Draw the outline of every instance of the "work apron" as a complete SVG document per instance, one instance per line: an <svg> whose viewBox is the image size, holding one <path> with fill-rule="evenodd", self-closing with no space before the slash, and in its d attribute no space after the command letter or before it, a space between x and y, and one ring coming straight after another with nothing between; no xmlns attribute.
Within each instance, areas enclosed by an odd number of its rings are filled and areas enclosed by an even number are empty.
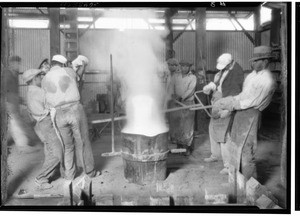
<svg viewBox="0 0 300 216"><path fill-rule="evenodd" d="M241 167L241 161L244 145L253 145L254 153L257 146L257 134L259 118L261 113L258 109L251 108L250 109L238 111L235 114L231 129L231 140L228 144L229 151L232 155L229 163L234 166L239 171ZM248 154L255 154L249 152Z"/></svg>
<svg viewBox="0 0 300 216"><path fill-rule="evenodd" d="M194 111L187 109L182 109L184 110L173 111L175 112L170 112L170 131L169 129L170 136L172 143L174 143L184 145L191 146L193 140L194 128L194 121L195 111ZM185 104L186 106L194 104L194 101L186 101L181 103ZM181 105L179 105L173 102L171 102L171 108L181 107Z"/></svg>
<svg viewBox="0 0 300 216"><path fill-rule="evenodd" d="M210 128L211 130L209 132L216 142L221 143L225 143L226 141L226 135L229 130L233 120L234 112L230 112L232 113L228 116L224 118L219 118L221 117L214 118L214 112L216 115L219 111L217 108L215 111L213 107L212 112L212 116L213 116L210 121ZM218 91L215 91L213 94L211 103L213 104L217 101L222 98L222 93Z"/></svg>

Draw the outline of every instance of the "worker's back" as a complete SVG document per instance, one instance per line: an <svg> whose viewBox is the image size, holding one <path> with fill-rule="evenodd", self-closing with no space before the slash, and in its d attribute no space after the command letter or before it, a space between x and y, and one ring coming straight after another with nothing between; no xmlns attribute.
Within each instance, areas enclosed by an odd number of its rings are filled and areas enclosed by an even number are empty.
<svg viewBox="0 0 300 216"><path fill-rule="evenodd" d="M42 82L42 87L46 92L46 102L47 106L51 107L55 107L66 104L79 101L80 97L76 81L76 76L74 71L70 68L64 68L57 66L55 66L47 73Z"/></svg>

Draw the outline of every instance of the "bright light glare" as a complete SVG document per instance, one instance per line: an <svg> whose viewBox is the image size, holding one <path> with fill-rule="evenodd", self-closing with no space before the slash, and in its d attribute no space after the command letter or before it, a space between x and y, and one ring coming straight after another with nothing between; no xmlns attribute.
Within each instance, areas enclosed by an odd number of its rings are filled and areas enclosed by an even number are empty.
<svg viewBox="0 0 300 216"><path fill-rule="evenodd" d="M95 26L96 28L109 29L149 29L149 27L145 20L138 18L100 18L95 22Z"/></svg>
<svg viewBox="0 0 300 216"><path fill-rule="evenodd" d="M212 19L207 19L206 26L206 30L242 30L242 28L237 24L235 20L232 19L232 22L228 19L218 19L210 18ZM245 30L252 31L254 30L254 20L253 15L246 19L237 19L241 25L242 25ZM234 25L232 24L233 21Z"/></svg>
<svg viewBox="0 0 300 216"><path fill-rule="evenodd" d="M49 20L45 20L39 19L41 20L35 19L9 19L9 26L12 28L48 28L49 24Z"/></svg>
<svg viewBox="0 0 300 216"><path fill-rule="evenodd" d="M206 22L206 30L235 30L234 26L232 24L229 19L217 19L213 18L211 19L207 19Z"/></svg>
<svg viewBox="0 0 300 216"><path fill-rule="evenodd" d="M260 14L261 15L260 20L260 24L267 23L265 22L271 21L272 14L271 16L272 10L266 7L261 7Z"/></svg>
<svg viewBox="0 0 300 216"><path fill-rule="evenodd" d="M93 18L91 17L78 17L77 20L81 22L92 22L93 20Z"/></svg>
<svg viewBox="0 0 300 216"><path fill-rule="evenodd" d="M165 20L163 19L155 19L151 18L147 20L150 22L148 23L165 23Z"/></svg>
<svg viewBox="0 0 300 216"><path fill-rule="evenodd" d="M87 24L78 24L78 28L86 28L90 25ZM92 26L91 25L91 27L92 27Z"/></svg>

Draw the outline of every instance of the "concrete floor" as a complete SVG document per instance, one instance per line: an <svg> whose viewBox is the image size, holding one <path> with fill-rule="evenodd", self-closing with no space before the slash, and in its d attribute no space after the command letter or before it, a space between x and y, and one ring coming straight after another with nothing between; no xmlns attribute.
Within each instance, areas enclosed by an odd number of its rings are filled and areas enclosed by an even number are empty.
<svg viewBox="0 0 300 216"><path fill-rule="evenodd" d="M205 163L203 159L210 156L210 146L208 134L204 134L196 138L196 144L194 153L188 157L178 154L170 154L167 160L168 177L158 188L156 184L142 185L144 186L126 182L123 173L123 162L121 157L102 157L101 154L105 152L110 152L111 148L111 140L109 132L109 127L102 133L100 138L93 142L92 146L96 165L96 168L102 171L102 175L93 179L93 193L95 196L108 193L114 195L115 201L115 205L121 205L121 196L125 196L140 197L152 195L152 196L165 194L171 196L192 196L195 202L204 204L204 187L222 187L223 184L228 182L228 176L219 174L219 171L223 168L222 162ZM54 187L52 189L42 192L36 189L34 182L35 177L41 168L44 156L42 144L35 146L35 151L31 152L21 152L16 149L14 145L9 147L9 155L8 160L9 172L8 181L9 185L8 189L9 197L18 193L21 188L33 193L58 193L63 191L62 186L63 181L60 177L53 182ZM258 145L257 157L258 176L258 180L272 191L274 196L279 199L279 205L284 208L286 199L285 194L285 190L279 185L280 181L280 164L281 144L273 131L277 128L266 127L266 130L262 130ZM10 198L6 205L57 205L59 199L46 200L42 199L34 200L23 200ZM121 147L121 138L119 132L115 137L116 151L120 151ZM169 148L175 148L173 144L169 144Z"/></svg>

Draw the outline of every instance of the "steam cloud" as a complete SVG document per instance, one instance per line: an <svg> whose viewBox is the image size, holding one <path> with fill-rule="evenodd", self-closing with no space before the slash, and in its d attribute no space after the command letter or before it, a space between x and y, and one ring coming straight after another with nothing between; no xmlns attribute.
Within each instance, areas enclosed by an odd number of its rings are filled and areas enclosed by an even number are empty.
<svg viewBox="0 0 300 216"><path fill-rule="evenodd" d="M111 49L113 57L114 71L117 76L125 82L125 89L127 123L122 131L123 133L138 134L148 136L155 136L168 131L162 111L165 94L165 90L158 76L158 72L163 68L163 63L158 56L163 56L164 43L163 38L166 33L165 31L145 30L123 30L116 33L113 40L112 39ZM156 17L151 11L131 11L129 12L123 12L125 17L138 17L143 18Z"/></svg>

